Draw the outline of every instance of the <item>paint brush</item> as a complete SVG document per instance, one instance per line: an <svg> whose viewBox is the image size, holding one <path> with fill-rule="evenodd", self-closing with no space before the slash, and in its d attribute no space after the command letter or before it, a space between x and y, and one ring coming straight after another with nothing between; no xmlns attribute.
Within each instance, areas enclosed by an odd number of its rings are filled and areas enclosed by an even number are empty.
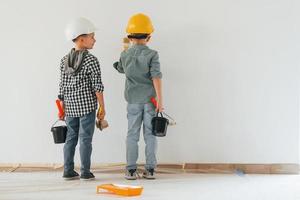
<svg viewBox="0 0 300 200"><path fill-rule="evenodd" d="M123 49L126 50L130 47L130 40L126 37L124 37L123 40Z"/></svg>

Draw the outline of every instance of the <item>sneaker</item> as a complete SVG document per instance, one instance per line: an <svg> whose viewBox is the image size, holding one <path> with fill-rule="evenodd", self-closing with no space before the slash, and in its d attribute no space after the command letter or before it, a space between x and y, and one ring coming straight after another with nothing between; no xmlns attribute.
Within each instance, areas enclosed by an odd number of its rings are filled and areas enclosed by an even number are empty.
<svg viewBox="0 0 300 200"><path fill-rule="evenodd" d="M150 179L155 179L155 173L154 169L146 169L146 170L143 174L143 178Z"/></svg>
<svg viewBox="0 0 300 200"><path fill-rule="evenodd" d="M76 171L72 170L74 171L66 172L64 170L63 177L65 180L70 180L79 179L79 175Z"/></svg>
<svg viewBox="0 0 300 200"><path fill-rule="evenodd" d="M85 180L94 180L95 179L95 175L94 177L93 173L89 172L90 173L85 173L81 174L80 179Z"/></svg>
<svg viewBox="0 0 300 200"><path fill-rule="evenodd" d="M137 178L137 174L136 169L129 169L131 170L126 170L125 177L127 180L136 180Z"/></svg>

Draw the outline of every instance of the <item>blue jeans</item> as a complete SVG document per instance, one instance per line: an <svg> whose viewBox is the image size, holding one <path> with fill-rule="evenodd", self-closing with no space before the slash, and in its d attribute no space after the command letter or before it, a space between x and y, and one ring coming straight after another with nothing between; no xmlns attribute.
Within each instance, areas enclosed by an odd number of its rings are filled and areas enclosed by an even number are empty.
<svg viewBox="0 0 300 200"><path fill-rule="evenodd" d="M126 142L126 154L127 164L126 169L128 170L138 168L136 163L138 158L138 143L140 136L140 130L143 121L143 133L145 144L146 144L145 149L146 164L145 167L147 169L152 169L156 168L157 161L156 160L157 141L156 137L152 133L152 129L151 120L155 115L155 111L154 106L150 103L145 104L127 104L127 108L128 130Z"/></svg>
<svg viewBox="0 0 300 200"><path fill-rule="evenodd" d="M92 146L92 138L94 133L95 125L95 116L96 110L81 117L66 117L66 122L68 130L66 140L64 147L64 171L67 172L74 170L74 157L76 146L78 142L78 136L80 141L80 146L79 150L80 152L81 166L81 170L80 168L82 174L89 173L90 171L91 160Z"/></svg>

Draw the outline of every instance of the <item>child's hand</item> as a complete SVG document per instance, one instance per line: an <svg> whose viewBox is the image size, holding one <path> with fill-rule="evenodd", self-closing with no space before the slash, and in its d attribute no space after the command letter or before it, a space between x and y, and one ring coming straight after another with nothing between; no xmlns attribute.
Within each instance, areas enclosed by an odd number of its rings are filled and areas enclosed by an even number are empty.
<svg viewBox="0 0 300 200"><path fill-rule="evenodd" d="M162 104L159 100L157 103L157 105L155 111L158 112L163 112L164 109Z"/></svg>

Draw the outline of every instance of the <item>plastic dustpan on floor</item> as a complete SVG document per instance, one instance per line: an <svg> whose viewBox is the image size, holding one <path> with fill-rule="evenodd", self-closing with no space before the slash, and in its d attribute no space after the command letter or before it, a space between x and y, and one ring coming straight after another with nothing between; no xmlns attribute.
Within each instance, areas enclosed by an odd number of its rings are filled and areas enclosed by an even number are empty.
<svg viewBox="0 0 300 200"><path fill-rule="evenodd" d="M99 194L112 194L124 196L136 196L141 195L142 191L143 191L143 187L141 186L119 185L121 184L101 184L103 185L98 185L96 188L96 193Z"/></svg>

